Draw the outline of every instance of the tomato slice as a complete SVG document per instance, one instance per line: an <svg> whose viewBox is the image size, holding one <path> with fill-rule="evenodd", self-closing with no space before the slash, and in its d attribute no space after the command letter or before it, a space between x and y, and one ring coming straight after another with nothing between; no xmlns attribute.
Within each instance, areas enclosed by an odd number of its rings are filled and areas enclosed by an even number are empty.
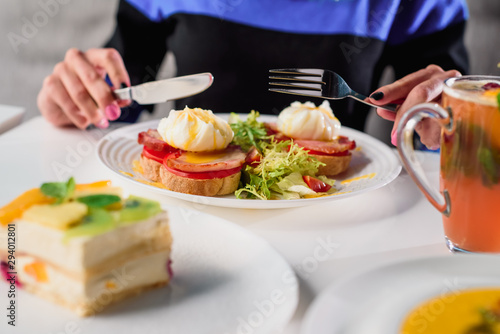
<svg viewBox="0 0 500 334"><path fill-rule="evenodd" d="M237 173L241 170L242 166L230 169L217 171L199 172L185 172L169 167L165 164L162 165L170 172L175 175L187 178L196 179L209 179L222 178L233 175Z"/></svg>
<svg viewBox="0 0 500 334"><path fill-rule="evenodd" d="M161 151L157 151L150 149L145 146L143 148L142 155L147 158L155 161L161 163L163 163L163 158L164 160L165 155L167 155L167 152Z"/></svg>
<svg viewBox="0 0 500 334"><path fill-rule="evenodd" d="M245 160L246 163L252 166L257 166L260 162L262 158L262 154L258 151L256 147L252 146L252 147L247 154Z"/></svg>
<svg viewBox="0 0 500 334"><path fill-rule="evenodd" d="M309 188L316 192L327 192L330 188L331 190L331 186L320 180L314 177L308 176L307 175L303 176L303 178L304 182L308 185Z"/></svg>

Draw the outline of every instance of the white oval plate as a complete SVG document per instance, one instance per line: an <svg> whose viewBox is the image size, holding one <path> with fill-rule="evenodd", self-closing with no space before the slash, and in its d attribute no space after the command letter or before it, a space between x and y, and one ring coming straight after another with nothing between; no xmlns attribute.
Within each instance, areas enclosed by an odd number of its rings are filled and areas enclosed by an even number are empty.
<svg viewBox="0 0 500 334"><path fill-rule="evenodd" d="M274 333L286 325L292 317L298 302L298 283L292 269L267 241L236 225L214 216L187 209L166 207L169 213L173 238L172 261L174 276L168 287L153 290L138 296L124 300L93 317L79 318L68 310L39 298L22 290L17 291L16 306L18 316L15 327L10 327L5 320L0 323L0 333L195 333ZM0 290L6 294L2 300L7 303L7 284L2 280Z"/></svg>
<svg viewBox="0 0 500 334"><path fill-rule="evenodd" d="M399 333L402 322L412 309L427 300L431 298L465 289L479 287L500 287L500 257L491 255L466 255L460 254L441 257L425 258L393 264L344 278L334 283L317 297L306 313L302 327L301 334L344 334L365 333L376 334Z"/></svg>
<svg viewBox="0 0 500 334"><path fill-rule="evenodd" d="M258 200L238 199L233 195L210 197L193 195L175 192L142 183L134 178L145 180L141 175L135 175L132 166L132 162L139 159L143 147L137 143L137 137L139 132L152 128L156 129L159 121L154 120L123 127L110 133L101 139L97 147L98 159L109 169L129 181L140 185L154 192L196 203L201 203L214 206L239 208L270 209L304 206L321 202L341 199L357 195L366 191L377 189L387 184L396 178L402 169L396 154L389 147L378 140L364 133L345 127L341 128L341 134L355 140L359 149L353 152L353 156L349 169L336 177L336 187L339 193L332 196L293 200ZM373 174L373 178L366 178L344 184L341 181ZM260 121L276 121L276 116L261 115ZM133 174L134 177L127 176L123 172ZM226 117L228 115L218 115Z"/></svg>

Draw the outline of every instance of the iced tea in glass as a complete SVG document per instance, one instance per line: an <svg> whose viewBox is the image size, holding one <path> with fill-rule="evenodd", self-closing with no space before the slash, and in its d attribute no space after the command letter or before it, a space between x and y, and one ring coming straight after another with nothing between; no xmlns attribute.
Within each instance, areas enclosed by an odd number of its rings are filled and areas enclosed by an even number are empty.
<svg viewBox="0 0 500 334"><path fill-rule="evenodd" d="M409 172L427 197L443 214L444 231L448 246L452 251L500 253L500 81L500 77L480 76L465 76L446 80L442 97L441 106L428 104L419 105L411 109L403 119L398 129L398 148ZM412 149L404 138L412 134L416 123L424 117L437 117L443 128L441 138L440 194L433 190L422 176L411 157Z"/></svg>

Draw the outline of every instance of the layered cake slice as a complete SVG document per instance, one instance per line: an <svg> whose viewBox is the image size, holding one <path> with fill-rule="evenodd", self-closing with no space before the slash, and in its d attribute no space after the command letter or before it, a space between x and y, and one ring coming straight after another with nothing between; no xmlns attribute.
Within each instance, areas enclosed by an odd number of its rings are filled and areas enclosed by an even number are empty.
<svg viewBox="0 0 500 334"><path fill-rule="evenodd" d="M111 186L110 182L105 181L76 186L71 178L68 182L43 184L41 188L36 188L26 192L0 210L0 257L3 276L8 279L15 275L17 286L41 297L73 310L80 316L88 316L100 311L107 306L129 296L135 295L149 289L166 285L171 277L170 258L172 239L170 232L167 212L163 211L158 202L133 196L123 199L120 188Z"/></svg>

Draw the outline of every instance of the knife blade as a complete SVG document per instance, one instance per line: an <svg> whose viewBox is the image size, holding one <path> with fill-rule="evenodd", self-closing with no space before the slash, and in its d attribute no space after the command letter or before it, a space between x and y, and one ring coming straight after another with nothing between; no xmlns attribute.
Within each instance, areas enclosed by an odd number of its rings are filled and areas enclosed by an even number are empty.
<svg viewBox="0 0 500 334"><path fill-rule="evenodd" d="M213 78L212 74L207 72L208 73L202 73L149 82L142 84L130 87L114 90L114 94L121 100L125 100L130 99L135 101L140 104L152 104L161 103L194 95L202 92L211 86L213 82Z"/></svg>

